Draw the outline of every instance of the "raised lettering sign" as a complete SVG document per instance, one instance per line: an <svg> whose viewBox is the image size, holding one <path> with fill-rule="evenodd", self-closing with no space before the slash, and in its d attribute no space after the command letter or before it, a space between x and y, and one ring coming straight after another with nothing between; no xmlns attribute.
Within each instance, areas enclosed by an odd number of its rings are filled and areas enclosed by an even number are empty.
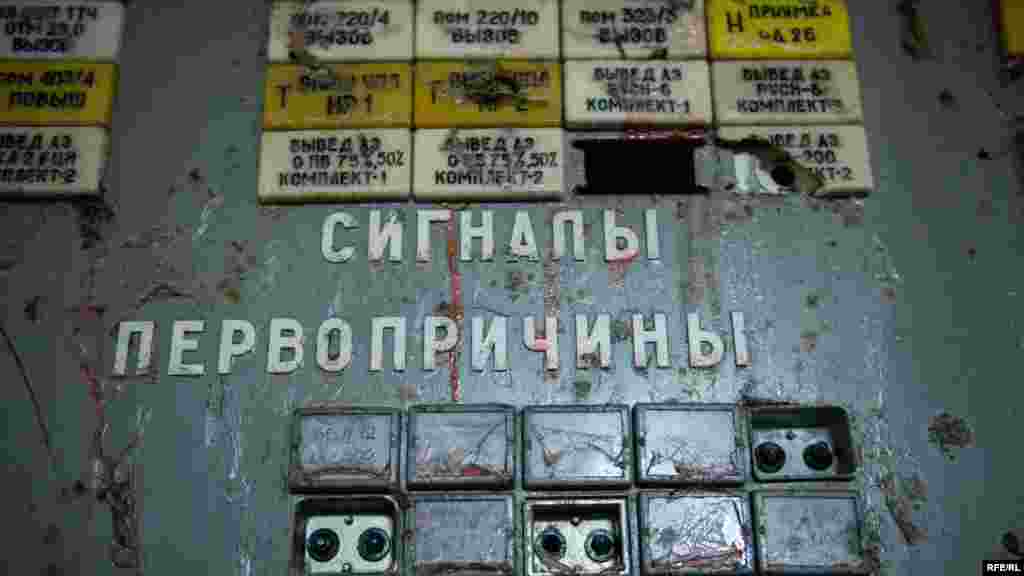
<svg viewBox="0 0 1024 576"><path fill-rule="evenodd" d="M708 25L710 37L710 50L713 59L743 58L795 59L814 58L847 58L853 53L846 0L717 0L710 3L708 9Z"/></svg>
<svg viewBox="0 0 1024 576"><path fill-rule="evenodd" d="M843 61L794 62L790 61L737 61L733 62L715 62L712 66L716 118L719 124L781 124L857 123L863 118L859 83L855 63Z"/></svg>
<svg viewBox="0 0 1024 576"><path fill-rule="evenodd" d="M557 197L562 193L564 150L564 134L562 129L541 129L420 130L416 132L415 143L416 162L414 184L414 193L417 198L429 199L476 198L503 199L547 197Z"/></svg>
<svg viewBox="0 0 1024 576"><path fill-rule="evenodd" d="M688 58L703 57L707 51L704 0L693 0L689 2L667 2L663 0L562 0L562 50L565 59L612 58L647 59L654 57L671 58Z"/></svg>
<svg viewBox="0 0 1024 576"><path fill-rule="evenodd" d="M263 135L260 166L259 196L261 200L278 201L344 201L386 198L408 198L411 186L411 137L408 129L379 129L362 131L306 131L268 132Z"/></svg>
<svg viewBox="0 0 1024 576"><path fill-rule="evenodd" d="M631 123L654 124L706 124L712 122L712 108L708 64L702 61L676 62L613 61L572 61L566 63L566 123L571 126L614 126Z"/></svg>
<svg viewBox="0 0 1024 576"><path fill-rule="evenodd" d="M268 67L265 88L264 129L381 128L407 127L411 126L412 100L412 71L410 65L397 63L358 63L354 64L330 64L319 70L314 70L298 65L272 65Z"/></svg>
<svg viewBox="0 0 1024 576"><path fill-rule="evenodd" d="M314 2L276 2L272 3L268 56L271 62L290 62L290 44L294 35L298 34L302 36L305 49L319 60L326 62L349 61L407 61L413 58L413 0L335 0Z"/></svg>

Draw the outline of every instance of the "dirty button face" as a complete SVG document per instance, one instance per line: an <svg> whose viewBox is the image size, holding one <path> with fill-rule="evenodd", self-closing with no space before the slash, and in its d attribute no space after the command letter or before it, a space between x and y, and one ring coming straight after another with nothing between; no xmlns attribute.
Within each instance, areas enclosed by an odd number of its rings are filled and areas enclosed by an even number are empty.
<svg viewBox="0 0 1024 576"><path fill-rule="evenodd" d="M549 128L526 129L506 128L502 129L438 130L417 130L415 137L416 160L414 186L418 198L441 199L474 198L511 199L549 198L559 196L563 190L564 133L561 129Z"/></svg>
<svg viewBox="0 0 1024 576"><path fill-rule="evenodd" d="M108 63L7 61L0 63L0 123L20 125L86 125L109 126L117 78L117 65Z"/></svg>
<svg viewBox="0 0 1024 576"><path fill-rule="evenodd" d="M497 409L492 411L456 412L430 412L413 410L410 417L409 467L409 485L423 486L436 485L484 484L502 486L510 484L512 477L512 411Z"/></svg>
<svg viewBox="0 0 1024 576"><path fill-rule="evenodd" d="M319 414L300 416L300 436L298 449L298 464L302 473L310 477L339 481L357 479L388 483L396 473L395 449L393 439L396 415L358 414Z"/></svg>
<svg viewBox="0 0 1024 576"><path fill-rule="evenodd" d="M642 521L640 542L643 561L642 567L644 575L671 573L704 573L708 571L726 574L749 573L753 570L753 552L751 518L748 499L742 495L715 495L694 493L679 497L642 496L640 504Z"/></svg>
<svg viewBox="0 0 1024 576"><path fill-rule="evenodd" d="M412 106L412 65L397 63L362 63L357 64L327 64L319 70L311 70L304 66L282 64L269 66L266 73L264 102L264 129L393 128L411 126Z"/></svg>
<svg viewBox="0 0 1024 576"><path fill-rule="evenodd" d="M678 125L702 125L712 122L712 102L708 63L701 61L673 62L637 62L605 60L601 61L572 61L566 63L566 123L573 126L618 126L630 123Z"/></svg>
<svg viewBox="0 0 1024 576"><path fill-rule="evenodd" d="M268 59L272 62L289 62L290 41L294 33L302 34L306 50L317 59L326 62L351 61L407 61L413 59L413 2L409 0L344 0L324 1L313 2L274 2L271 9L268 48Z"/></svg>
<svg viewBox="0 0 1024 576"><path fill-rule="evenodd" d="M663 52L668 59L703 57L707 49L704 0L695 0L688 2L666 2L662 0L562 0L562 35L563 55L565 59L616 58L642 59L651 58Z"/></svg>
<svg viewBox="0 0 1024 576"><path fill-rule="evenodd" d="M852 45L846 0L817 0L811 3L804 0L774 0L751 2L744 0L718 0L710 3L708 9L708 22L712 59L760 58L812 59L817 58L844 58L851 55Z"/></svg>
<svg viewBox="0 0 1024 576"><path fill-rule="evenodd" d="M870 161L866 133L863 127L857 126L799 127L764 127L746 126L742 127L723 127L719 132L720 137L731 140L740 140L751 137L756 137L786 150L797 162L811 170L823 180L825 186L816 194L826 196L833 193L848 192L861 192L870 193L875 187ZM744 187L740 186L738 190L742 192Z"/></svg>
<svg viewBox="0 0 1024 576"><path fill-rule="evenodd" d="M761 124L815 124L860 122L863 115L859 82L855 63L846 61L825 61L803 62L781 61L750 61L716 62L712 65L715 117L721 125Z"/></svg>
<svg viewBox="0 0 1024 576"><path fill-rule="evenodd" d="M369 130L305 131L267 132L262 135L260 167L259 196L261 200L286 202L291 201L329 200L344 201L367 199L407 199L411 193L411 164L412 148L410 131L406 129L378 129Z"/></svg>
<svg viewBox="0 0 1024 576"><path fill-rule="evenodd" d="M109 137L106 129L97 127L39 127L2 127L0 131L0 192L33 197L90 194L99 194L100 183L107 158Z"/></svg>
<svg viewBox="0 0 1024 576"><path fill-rule="evenodd" d="M488 572L509 574L512 570L512 546L513 536L512 497L467 497L451 498L439 497L416 497L413 501L413 514L415 518L415 547L414 576L438 576L447 572L465 570L473 565L486 564Z"/></svg>
<svg viewBox="0 0 1024 576"><path fill-rule="evenodd" d="M631 457L629 453L626 408L610 406L588 409L528 408L525 415L526 471L526 483L528 487L567 484L629 485Z"/></svg>
<svg viewBox="0 0 1024 576"><path fill-rule="evenodd" d="M757 495L755 503L758 520L760 570L775 572L787 568L797 567L816 570L822 573L834 573L862 566L863 556L859 532L857 499L854 493L805 492L798 495L762 493Z"/></svg>
<svg viewBox="0 0 1024 576"><path fill-rule="evenodd" d="M5 4L0 10L0 59L69 60L96 60L111 61L117 59L121 43L124 8L120 2L40 1L36 0Z"/></svg>
<svg viewBox="0 0 1024 576"><path fill-rule="evenodd" d="M436 59L505 58L516 59L539 58L557 60L559 56L559 24L558 3L554 0L520 0L513 2L502 0L433 0L417 4L416 52L419 59Z"/></svg>
<svg viewBox="0 0 1024 576"><path fill-rule="evenodd" d="M416 63L415 123L417 128L484 127L560 127L562 118L562 72L560 63L502 60L487 65L462 62L420 62Z"/></svg>
<svg viewBox="0 0 1024 576"><path fill-rule="evenodd" d="M735 410L732 406L719 409L653 408L637 406L638 438L642 439L642 445L638 448L640 456L639 480L643 482L674 483L741 483L745 476L744 453L738 445Z"/></svg>

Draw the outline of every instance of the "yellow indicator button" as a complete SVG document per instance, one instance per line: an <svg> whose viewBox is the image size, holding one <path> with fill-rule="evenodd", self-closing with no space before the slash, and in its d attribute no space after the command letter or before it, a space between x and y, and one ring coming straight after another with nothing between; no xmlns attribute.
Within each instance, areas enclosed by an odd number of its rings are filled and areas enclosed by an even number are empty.
<svg viewBox="0 0 1024 576"><path fill-rule="evenodd" d="M272 65L268 68L265 88L264 129L303 129L395 127L410 127L412 113L412 70L410 65L395 63L361 63L357 64L328 64L317 70L298 65Z"/></svg>
<svg viewBox="0 0 1024 576"><path fill-rule="evenodd" d="M707 8L711 59L795 59L846 58L852 54L852 44L849 26L849 18L846 0L760 0L756 1L738 0L709 0Z"/></svg>
<svg viewBox="0 0 1024 576"><path fill-rule="evenodd" d="M109 125L112 112L112 105L116 84L116 64L106 63L3 61L0 65L0 124L39 125Z"/></svg>
<svg viewBox="0 0 1024 576"><path fill-rule="evenodd" d="M513 61L499 61L486 64L455 62L417 62L415 101L415 126L422 128L472 127L560 127L562 118L561 70L560 64L549 62Z"/></svg>
<svg viewBox="0 0 1024 576"><path fill-rule="evenodd" d="M1002 0L1001 5L1002 24L1004 36L1005 47L1007 54L1017 57L1024 57L1024 0Z"/></svg>

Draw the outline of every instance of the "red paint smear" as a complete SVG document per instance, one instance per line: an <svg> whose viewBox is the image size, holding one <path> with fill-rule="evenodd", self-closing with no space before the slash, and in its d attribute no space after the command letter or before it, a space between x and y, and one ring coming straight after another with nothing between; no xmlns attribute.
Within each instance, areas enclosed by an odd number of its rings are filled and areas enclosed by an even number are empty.
<svg viewBox="0 0 1024 576"><path fill-rule="evenodd" d="M461 277L457 267L457 252L458 238L455 226L455 218L453 213L449 212L450 216L448 223L448 244L447 248L448 264L451 281L452 303L451 309L457 323L462 309L461 284ZM459 402L461 398L458 365L458 353L459 341L449 356L449 363L451 398L452 402ZM458 338L461 342L461 330Z"/></svg>
<svg viewBox="0 0 1024 576"><path fill-rule="evenodd" d="M467 466L462 468L462 475L465 476L477 477L482 475L482 471L479 467L473 466Z"/></svg>
<svg viewBox="0 0 1024 576"><path fill-rule="evenodd" d="M539 352L546 352L549 348L550 344L549 340L545 338L543 339L538 338L534 340L533 350Z"/></svg>
<svg viewBox="0 0 1024 576"><path fill-rule="evenodd" d="M83 363L80 366L80 374L89 387L89 393L95 404L97 417L101 417L102 413L103 402L100 393L99 382L95 374L89 366Z"/></svg>

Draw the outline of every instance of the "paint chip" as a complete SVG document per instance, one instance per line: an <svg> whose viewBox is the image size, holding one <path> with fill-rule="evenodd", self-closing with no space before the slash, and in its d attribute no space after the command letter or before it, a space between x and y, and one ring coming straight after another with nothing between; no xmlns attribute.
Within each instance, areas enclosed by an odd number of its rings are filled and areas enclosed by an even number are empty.
<svg viewBox="0 0 1024 576"><path fill-rule="evenodd" d="M928 427L929 441L937 446L950 461L955 461L955 449L973 447L975 439L974 432L966 421L962 418L944 412L933 417Z"/></svg>

